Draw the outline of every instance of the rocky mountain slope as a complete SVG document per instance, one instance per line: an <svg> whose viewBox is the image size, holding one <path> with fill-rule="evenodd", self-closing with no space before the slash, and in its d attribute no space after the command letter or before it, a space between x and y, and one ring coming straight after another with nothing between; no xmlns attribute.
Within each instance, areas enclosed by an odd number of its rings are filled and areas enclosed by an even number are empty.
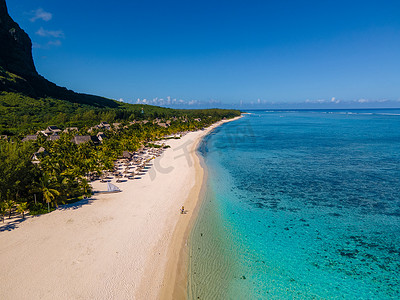
<svg viewBox="0 0 400 300"><path fill-rule="evenodd" d="M98 107L118 107L119 103L113 100L91 95L77 93L62 87L60 87L39 75L35 67L32 55L32 43L29 37L11 17L9 16L5 0L0 0L0 92L3 91L19 93L36 98L43 98L50 97L76 103L92 105Z"/></svg>

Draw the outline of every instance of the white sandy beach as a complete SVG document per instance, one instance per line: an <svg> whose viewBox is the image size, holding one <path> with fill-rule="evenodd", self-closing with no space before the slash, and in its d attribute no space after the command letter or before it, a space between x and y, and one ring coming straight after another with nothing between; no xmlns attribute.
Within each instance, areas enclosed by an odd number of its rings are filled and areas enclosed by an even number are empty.
<svg viewBox="0 0 400 300"><path fill-rule="evenodd" d="M81 201L68 207L63 207L51 213L37 217L30 217L25 222L17 223L15 229L0 231L0 299L159 299L162 287L163 298L172 298L177 270L178 259L198 197L203 177L203 172L194 150L203 136L217 125L214 125L206 130L189 133L179 140L168 140L167 144L171 146L162 156L152 161L151 169L140 179L115 184L122 189L122 193L108 194L96 194L93 199ZM108 184L97 181L93 183L94 190L106 190ZM179 208L185 204L186 214L180 215Z"/></svg>

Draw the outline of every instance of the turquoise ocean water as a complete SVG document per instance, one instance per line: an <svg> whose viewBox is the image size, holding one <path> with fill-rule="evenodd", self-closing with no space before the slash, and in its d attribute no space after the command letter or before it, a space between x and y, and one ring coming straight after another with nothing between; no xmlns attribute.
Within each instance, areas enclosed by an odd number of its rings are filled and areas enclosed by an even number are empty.
<svg viewBox="0 0 400 300"><path fill-rule="evenodd" d="M330 111L253 111L240 120L222 125L205 138L199 150L207 167L208 175L204 200L190 239L189 286L189 299L400 299L400 110L334 110Z"/></svg>

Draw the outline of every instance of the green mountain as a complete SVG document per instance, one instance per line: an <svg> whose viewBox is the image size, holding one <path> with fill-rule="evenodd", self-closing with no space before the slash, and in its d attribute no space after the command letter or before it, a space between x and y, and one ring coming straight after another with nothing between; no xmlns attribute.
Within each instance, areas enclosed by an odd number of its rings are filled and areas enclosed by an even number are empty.
<svg viewBox="0 0 400 300"><path fill-rule="evenodd" d="M43 98L50 97L68 101L73 103L86 104L98 107L119 107L120 104L116 101L102 97L84 94L76 93L63 87L60 87L39 75L35 67L32 55L32 43L29 37L9 15L5 0L0 0L0 91L19 93L34 98Z"/></svg>
<svg viewBox="0 0 400 300"><path fill-rule="evenodd" d="M177 110L145 105L135 105L123 103L102 97L78 93L56 85L38 74L32 56L32 43L29 37L9 15L5 0L0 0L0 135L21 135L34 132L50 125L56 125L62 128L70 126L85 127L93 126L101 121L113 122L130 121L143 119L168 118L175 117L208 118L212 115L215 120L240 115L239 111L221 110Z"/></svg>

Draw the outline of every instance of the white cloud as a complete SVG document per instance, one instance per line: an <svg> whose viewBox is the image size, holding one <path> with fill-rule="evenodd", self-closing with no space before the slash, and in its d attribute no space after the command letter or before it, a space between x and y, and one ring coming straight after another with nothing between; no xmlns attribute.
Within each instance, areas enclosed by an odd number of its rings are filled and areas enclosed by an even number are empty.
<svg viewBox="0 0 400 300"><path fill-rule="evenodd" d="M334 97L333 96L330 100L323 99L319 99L313 100L307 99L303 102L305 103L314 104L323 104L332 103L337 104L341 103L341 100L339 100Z"/></svg>
<svg viewBox="0 0 400 300"><path fill-rule="evenodd" d="M58 46L56 47L61 46L61 41L59 40L53 40L55 41L50 41L46 44L49 46Z"/></svg>
<svg viewBox="0 0 400 300"><path fill-rule="evenodd" d="M318 99L314 101L316 102L314 103L321 103L319 104L325 103L328 101L324 99Z"/></svg>
<svg viewBox="0 0 400 300"><path fill-rule="evenodd" d="M370 102L366 99L360 99L356 102L361 103L367 103Z"/></svg>
<svg viewBox="0 0 400 300"><path fill-rule="evenodd" d="M53 46L57 47L62 45L60 44L62 44L60 40L52 40L45 44L41 44L34 42L33 41L32 47L35 49L51 49L49 48Z"/></svg>
<svg viewBox="0 0 400 300"><path fill-rule="evenodd" d="M51 37L60 38L64 38L64 34L63 31L60 30L54 31L45 30L42 26L36 33L38 35L44 37Z"/></svg>
<svg viewBox="0 0 400 300"><path fill-rule="evenodd" d="M331 100L332 103L336 103L337 104L341 102L341 101L337 99L334 97L332 97Z"/></svg>
<svg viewBox="0 0 400 300"><path fill-rule="evenodd" d="M173 98L170 96L165 97L167 98L161 98L157 97L150 99L143 98L143 99L139 98L138 97L136 101L131 101L131 103L142 104L146 104L160 106L192 106L190 107L197 106L205 106L203 107L216 106L221 105L221 102L219 100L211 99L207 101L202 101L194 99L189 99L189 100Z"/></svg>
<svg viewBox="0 0 400 300"><path fill-rule="evenodd" d="M125 99L121 98L117 101L122 102L124 102L124 100Z"/></svg>
<svg viewBox="0 0 400 300"><path fill-rule="evenodd" d="M37 20L50 21L52 18L52 14L43 10L44 9L40 8L38 9L33 11L30 13L34 16L30 19L31 22L35 22Z"/></svg>
<svg viewBox="0 0 400 300"><path fill-rule="evenodd" d="M306 101L305 99L305 103L320 103L320 104L328 102L324 99L320 99L314 100L307 99Z"/></svg>
<svg viewBox="0 0 400 300"><path fill-rule="evenodd" d="M35 42L33 42L32 46L34 49L38 49L42 48L42 45L39 44Z"/></svg>

